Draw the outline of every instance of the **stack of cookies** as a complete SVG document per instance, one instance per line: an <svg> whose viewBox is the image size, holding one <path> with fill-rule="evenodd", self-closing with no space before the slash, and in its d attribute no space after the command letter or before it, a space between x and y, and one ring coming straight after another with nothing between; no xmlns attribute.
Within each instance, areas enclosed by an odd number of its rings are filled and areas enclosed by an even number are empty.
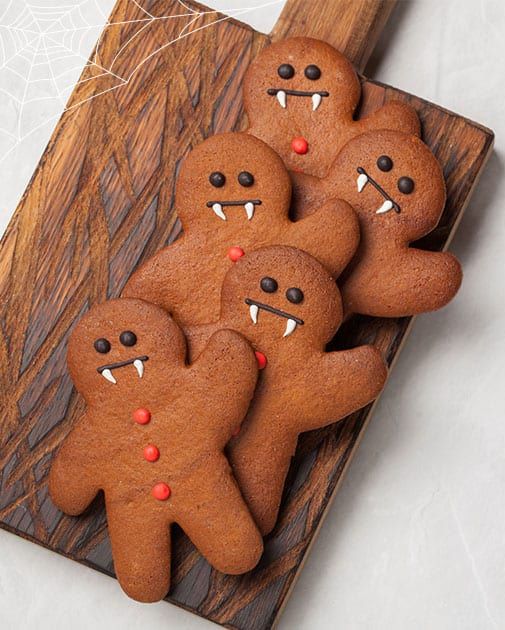
<svg viewBox="0 0 505 630"><path fill-rule="evenodd" d="M409 245L437 227L445 202L445 185L439 163L420 138L420 124L414 109L392 101L364 119L352 118L360 97L360 82L349 61L329 45L312 39L294 38L271 45L251 64L245 84L244 100L250 126L247 132L215 135L196 147L185 160L179 173L175 203L185 234L142 265L129 280L122 297L93 307L75 327L68 345L68 365L74 383L86 401L86 411L63 444L52 465L49 487L54 504L69 515L79 515L103 490L116 574L126 594L140 601L157 601L166 595L170 587L171 524L178 523L209 562L220 571L236 575L253 569L261 557L264 537L275 527L287 472L300 433L332 424L374 400L384 386L388 370L379 351L371 345L331 352L325 350L344 320L358 313L376 317L401 317L441 308L454 296L461 282L461 267L453 255L417 249Z"/></svg>

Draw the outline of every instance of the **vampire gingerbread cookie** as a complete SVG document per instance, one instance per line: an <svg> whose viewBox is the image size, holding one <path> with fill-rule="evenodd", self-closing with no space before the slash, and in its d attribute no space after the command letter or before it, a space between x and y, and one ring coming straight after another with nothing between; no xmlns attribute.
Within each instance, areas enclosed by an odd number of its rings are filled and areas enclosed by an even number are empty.
<svg viewBox="0 0 505 630"><path fill-rule="evenodd" d="M130 597L145 602L158 601L168 593L170 581L170 524L178 523L211 565L225 573L238 574L253 569L262 552L262 540L242 497L222 450L249 407L257 377L256 359L248 343L238 333L223 330L212 336L197 361L190 365L185 364L186 344L181 330L161 308L139 300L119 299L96 306L78 323L69 340L68 363L73 382L86 401L86 411L64 442L53 463L50 474L50 494L55 504L67 514L78 515L86 509L99 491L103 489L115 569L120 585Z"/></svg>
<svg viewBox="0 0 505 630"><path fill-rule="evenodd" d="M419 134L420 126L416 112L409 105L396 101L391 101L364 118L355 121L353 115L361 96L361 85L353 66L341 53L323 41L303 37L281 40L264 49L252 63L246 74L244 84L244 103L249 122L249 132L269 144L282 158L288 168L320 177L324 176L342 147L351 138L373 129L394 129L413 134Z"/></svg>
<svg viewBox="0 0 505 630"><path fill-rule="evenodd" d="M302 174L294 174L297 216L304 216L326 199L337 195L352 204L359 216L361 232L360 246L355 257L340 279L340 283L346 315L357 313L381 317L402 317L438 309L447 304L458 291L462 278L461 266L452 254L422 250L408 245L435 229L445 205L445 183L439 163L425 144L417 137L393 131L380 131L366 133L350 141L339 154L326 178L321 180Z"/></svg>
<svg viewBox="0 0 505 630"><path fill-rule="evenodd" d="M334 280L318 261L304 252L290 247L270 247L247 253L226 275L222 291L222 309L219 321L205 326L191 327L187 330L190 353L197 357L211 335L221 328L229 328L238 331L250 341L256 352L261 370L254 398L238 436L232 440L227 451L236 479L262 533L267 534L275 524L286 476L300 433L333 423L372 401L380 392L385 382L387 371L379 352L371 345L343 351L326 352L325 347L337 331L342 319L342 306L339 292Z"/></svg>
<svg viewBox="0 0 505 630"><path fill-rule="evenodd" d="M182 165L176 188L176 208L184 230L182 237L156 254L135 272L122 292L124 296L142 298L166 308L183 325L210 322L219 317L220 289L226 272L241 255L261 246L282 244L299 247L313 255L335 276L341 272L356 250L359 239L359 225L353 209L346 202L330 201L306 219L294 223L288 216L291 197L291 180L282 160L270 147L253 136L242 133L228 133L211 137L195 148Z"/></svg>

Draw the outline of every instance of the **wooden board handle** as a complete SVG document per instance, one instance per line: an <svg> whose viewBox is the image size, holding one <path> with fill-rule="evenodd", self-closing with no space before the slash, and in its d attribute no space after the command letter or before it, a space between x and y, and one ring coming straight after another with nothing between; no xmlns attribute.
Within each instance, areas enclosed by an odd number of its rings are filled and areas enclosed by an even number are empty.
<svg viewBox="0 0 505 630"><path fill-rule="evenodd" d="M310 36L325 40L347 56L359 71L363 70L396 3L396 0L288 0L271 34L272 39L276 40L291 36L301 35Z"/></svg>

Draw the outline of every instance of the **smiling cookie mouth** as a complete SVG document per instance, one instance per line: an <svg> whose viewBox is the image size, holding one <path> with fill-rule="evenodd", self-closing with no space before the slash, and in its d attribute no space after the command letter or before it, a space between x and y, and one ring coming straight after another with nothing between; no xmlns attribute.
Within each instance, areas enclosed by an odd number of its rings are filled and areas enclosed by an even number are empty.
<svg viewBox="0 0 505 630"><path fill-rule="evenodd" d="M227 219L222 207L240 206L244 206L248 220L253 218L256 206L262 204L261 199L249 199L251 200L228 201L208 201L206 205L213 210L216 215L225 222Z"/></svg>
<svg viewBox="0 0 505 630"><path fill-rule="evenodd" d="M396 213L400 213L401 209L398 203L396 203L378 183L361 167L357 167L357 171L359 174L357 180L357 185L358 191L360 194L368 183L369 183L382 195L385 200L381 206L376 210L376 214L383 214L388 212L393 209Z"/></svg>
<svg viewBox="0 0 505 630"><path fill-rule="evenodd" d="M282 108L287 108L287 96L306 97L311 98L313 111L316 111L322 102L323 97L328 97L331 95L326 91L304 91L285 89L270 88L266 90L268 95L275 96Z"/></svg>
<svg viewBox="0 0 505 630"><path fill-rule="evenodd" d="M139 378L143 378L144 368L144 362L149 360L149 357L147 355L143 355L131 359L119 362L104 365L97 368L97 370L105 379L114 384L118 383L112 373L112 370L121 368L133 364L137 371Z"/></svg>
<svg viewBox="0 0 505 630"><path fill-rule="evenodd" d="M246 297L245 302L250 307L249 311L252 322L257 325L259 310L263 310L288 320L287 322L285 331L282 337L286 337L292 334L296 329L297 325L303 325L305 321L291 314L264 303L259 302Z"/></svg>

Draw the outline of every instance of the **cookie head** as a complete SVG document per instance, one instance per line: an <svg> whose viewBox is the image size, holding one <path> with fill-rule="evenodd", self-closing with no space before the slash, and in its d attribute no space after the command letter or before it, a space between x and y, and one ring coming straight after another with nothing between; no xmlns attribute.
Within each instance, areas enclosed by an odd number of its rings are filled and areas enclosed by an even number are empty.
<svg viewBox="0 0 505 630"><path fill-rule="evenodd" d="M217 230L255 228L260 224L267 226L279 216L287 216L291 194L291 184L288 172L279 156L262 141L250 135L241 133L227 133L210 137L194 149L183 163L177 185L176 201L177 211L185 229L191 230L195 228Z"/></svg>
<svg viewBox="0 0 505 630"><path fill-rule="evenodd" d="M72 333L69 342L67 359L72 379L78 390L88 399L104 397L124 396L131 392L138 391L142 388L152 388L159 374L170 372L171 369L184 364L185 352L185 341L181 331L167 313L158 307L141 300L131 299L116 299L93 307L79 322Z"/></svg>
<svg viewBox="0 0 505 630"><path fill-rule="evenodd" d="M340 295L335 282L321 264L305 252L290 247L276 246L256 250L245 255L228 272L223 285L222 298L222 315L226 322L232 321L234 327L253 343L257 349L267 349L273 345L282 349L290 344L301 344L319 349L332 338L341 322L342 310Z"/></svg>
<svg viewBox="0 0 505 630"><path fill-rule="evenodd" d="M363 225L387 232L409 241L419 238L433 229L439 221L445 202L445 183L439 163L425 144L417 137L393 131L373 131L360 135L346 144L334 163L328 185L352 205L358 214Z"/></svg>
<svg viewBox="0 0 505 630"><path fill-rule="evenodd" d="M291 114L308 121L317 121L318 117L337 116L352 116L360 96L360 85L351 63L340 53L327 43L310 38L297 37L283 40L264 49L251 65L245 77L244 98L247 112L253 124L257 113L261 111L263 116L270 115L272 120L287 118Z"/></svg>

